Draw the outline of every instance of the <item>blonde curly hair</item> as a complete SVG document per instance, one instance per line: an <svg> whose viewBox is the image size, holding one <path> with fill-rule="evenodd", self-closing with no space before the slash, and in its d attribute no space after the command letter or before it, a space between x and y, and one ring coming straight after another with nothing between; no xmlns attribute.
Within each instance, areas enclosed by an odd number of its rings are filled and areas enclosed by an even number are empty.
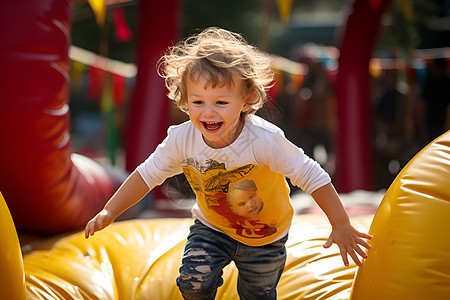
<svg viewBox="0 0 450 300"><path fill-rule="evenodd" d="M242 79L244 88L243 94L248 97L251 108L242 114L246 115L254 113L267 101L267 92L273 84L274 76L271 66L271 57L266 53L247 43L241 35L216 27L210 27L195 35L191 36L168 49L158 63L158 74L165 79L165 84L168 90L168 97L173 100L182 111L188 113L186 89L187 76L194 81L198 80L200 76L204 76L213 87L234 84L234 79Z"/></svg>

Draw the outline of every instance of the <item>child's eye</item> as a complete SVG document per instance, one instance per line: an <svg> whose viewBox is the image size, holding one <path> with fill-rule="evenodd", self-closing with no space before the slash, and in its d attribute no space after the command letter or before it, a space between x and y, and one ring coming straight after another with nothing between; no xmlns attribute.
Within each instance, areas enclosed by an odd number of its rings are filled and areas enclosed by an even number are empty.
<svg viewBox="0 0 450 300"><path fill-rule="evenodd" d="M202 104L204 102L200 100L195 100L197 101L192 101L193 104L198 105Z"/></svg>
<svg viewBox="0 0 450 300"><path fill-rule="evenodd" d="M229 102L223 101L217 101L217 104L220 105L225 105Z"/></svg>

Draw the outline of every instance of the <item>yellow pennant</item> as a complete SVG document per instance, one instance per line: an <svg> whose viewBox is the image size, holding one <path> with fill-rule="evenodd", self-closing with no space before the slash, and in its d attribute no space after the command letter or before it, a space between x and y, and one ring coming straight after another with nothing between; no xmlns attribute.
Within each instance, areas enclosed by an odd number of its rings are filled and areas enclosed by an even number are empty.
<svg viewBox="0 0 450 300"><path fill-rule="evenodd" d="M282 22L286 24L287 23L289 22L291 12L292 8L293 0L277 0L278 9L279 11Z"/></svg>
<svg viewBox="0 0 450 300"><path fill-rule="evenodd" d="M71 84L73 89L77 91L81 90L83 74L85 69L85 65L82 63L78 61L73 60L72 62L71 75Z"/></svg>
<svg viewBox="0 0 450 300"><path fill-rule="evenodd" d="M105 78L102 94L101 101L101 112L103 113L107 113L113 109L114 108L113 93L113 88L112 75L108 73Z"/></svg>
<svg viewBox="0 0 450 300"><path fill-rule="evenodd" d="M88 2L95 15L95 16L97 23L100 27L103 26L103 25L105 21L106 9L106 5L104 0L88 0Z"/></svg>
<svg viewBox="0 0 450 300"><path fill-rule="evenodd" d="M412 17L412 12L411 1L409 0L401 0L400 2L400 6L403 14L406 20L411 21Z"/></svg>

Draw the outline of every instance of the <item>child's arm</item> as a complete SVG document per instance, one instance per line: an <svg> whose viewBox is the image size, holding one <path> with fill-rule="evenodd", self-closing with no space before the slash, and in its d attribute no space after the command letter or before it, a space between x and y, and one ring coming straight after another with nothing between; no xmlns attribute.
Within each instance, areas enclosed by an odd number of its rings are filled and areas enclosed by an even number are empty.
<svg viewBox="0 0 450 300"><path fill-rule="evenodd" d="M362 264L361 263L357 255L358 254L365 259L368 255L361 249L359 245L369 249L370 245L362 238L369 239L373 238L368 234L359 232L358 230L351 225L349 217L336 191L331 183L330 183L313 192L311 195L319 206L324 212L328 218L332 226L332 231L327 241L323 246L326 248L330 247L335 242L338 246L345 266L349 266L347 254L351 257L358 266Z"/></svg>
<svg viewBox="0 0 450 300"><path fill-rule="evenodd" d="M133 171L130 175L109 200L98 214L88 222L85 228L85 238L87 238L95 233L111 224L120 214L143 198L149 191L149 188L137 171Z"/></svg>

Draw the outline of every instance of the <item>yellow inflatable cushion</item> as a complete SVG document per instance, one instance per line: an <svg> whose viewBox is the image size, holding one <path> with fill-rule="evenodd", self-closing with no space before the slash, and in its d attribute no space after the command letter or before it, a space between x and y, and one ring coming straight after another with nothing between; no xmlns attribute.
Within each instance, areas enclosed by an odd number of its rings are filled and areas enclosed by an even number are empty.
<svg viewBox="0 0 450 300"><path fill-rule="evenodd" d="M1 193L0 194L0 299L7 299L22 300L26 299L25 288L25 284L23 264L22 255L16 230L8 207Z"/></svg>
<svg viewBox="0 0 450 300"><path fill-rule="evenodd" d="M391 300L406 299L410 300L437 299L450 299L450 241L448 237L450 228L450 131L434 141L413 158L409 163L398 175L385 195L376 213L369 232L374 236L371 242L372 247L368 258L359 269L353 288L352 299L373 300Z"/></svg>
<svg viewBox="0 0 450 300"><path fill-rule="evenodd" d="M53 245L44 245L42 250L36 249L24 256L25 279L28 299L99 299L103 300L158 299L181 299L176 283L179 268L189 226L193 223L192 219L164 219L136 220L117 222L85 241L82 232L58 239ZM324 215L297 215L294 220L287 246L288 254L287 264L278 287L279 299L349 299L356 266L344 267L336 245L327 250L322 247L330 232L330 227ZM225 283L218 291L216 299L238 299L236 288L237 269L231 264L224 269L223 276ZM362 216L351 220L360 230L367 231L373 216Z"/></svg>

